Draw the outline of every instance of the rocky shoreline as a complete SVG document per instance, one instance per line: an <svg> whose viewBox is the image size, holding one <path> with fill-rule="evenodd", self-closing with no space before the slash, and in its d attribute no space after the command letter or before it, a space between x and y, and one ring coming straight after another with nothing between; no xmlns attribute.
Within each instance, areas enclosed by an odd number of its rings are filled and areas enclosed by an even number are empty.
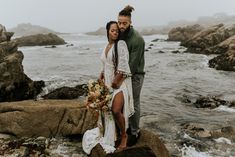
<svg viewBox="0 0 235 157"><path fill-rule="evenodd" d="M44 100L37 100L37 96L45 85L44 81L33 81L25 74L22 63L24 56L22 52L18 50L18 46L54 45L61 44L65 44L64 40L52 34L44 35L41 34L18 38L13 40L10 39L14 33L6 31L5 27L1 25L0 30L0 115L0 155L3 156L55 156L53 157L63 156L63 152L61 152L60 147L65 143L67 151L73 148L78 147L65 155L81 157L86 156L82 151L81 144L82 134L87 130L96 127L97 123L97 115L90 111L79 98L79 96L85 95L87 90L86 85L79 85L73 88L69 87L64 87L55 90L48 94L43 96ZM97 147L93 149L91 156L98 157L110 156L114 157L131 156L134 154L149 157L159 156L166 157L170 156L168 151L163 143L156 134L151 133L146 130L141 130L141 136L137 145L120 152L116 152L112 154L105 154L105 152L97 146ZM75 140L74 136L79 136L78 141L70 143L69 139ZM66 100L58 100L60 99L68 99Z"/></svg>
<svg viewBox="0 0 235 157"><path fill-rule="evenodd" d="M18 46L16 42L10 40L11 33L4 30L0 39L4 41L0 43L0 78L1 82L0 87L0 155L13 156L54 156L56 157L66 155L76 157L85 157L81 144L82 134L87 130L96 126L96 118L92 113L87 110L82 101L78 98L86 94L86 85L78 85L75 87L64 87L57 89L46 95L42 96L45 100L37 100L36 97L41 91L45 84L44 81L33 81L24 74L22 63L23 57L23 53L17 50ZM145 156L179 156L181 152L175 152L176 148L167 147L176 143L180 149L184 145L193 146L200 151L208 151L211 144L215 138L221 138L225 137L234 142L234 127L229 125L215 128L197 123L189 123L181 124L180 128L167 128L173 131L177 137L171 141L162 141L156 132L142 129L139 141L136 145L122 152L117 152L113 154L107 154L97 145L90 156L122 157L120 156L137 156L141 154ZM230 107L234 107L234 102L229 102L213 97L201 97L194 103L189 100L186 101L196 108L200 108L213 109L221 105ZM233 35L213 47L208 46L205 50L211 50L221 52L225 55L227 51L231 51L230 55L231 57L234 48L233 44ZM205 28L198 26L194 26L189 29L195 28L194 35L190 35L189 31L181 38L176 40L187 41ZM187 133L192 139L183 138L183 133ZM224 26L217 26L216 29L220 29ZM148 129L153 127L150 122ZM177 142L171 142L177 138ZM204 142L198 142L197 138ZM184 32L181 28L180 33ZM66 149L65 153L62 149ZM166 121L161 122L166 124ZM222 147L220 145L215 147Z"/></svg>
<svg viewBox="0 0 235 157"><path fill-rule="evenodd" d="M70 137L76 135L82 135L87 130L96 127L97 118L95 114L87 109L83 102L76 100L42 100L38 101L29 100L25 101L0 103L0 134L3 134L0 137L0 155L12 154L16 153L23 154L35 154L47 156L51 156L50 153L53 149L49 146L53 137L57 139L64 137ZM158 136L146 130L141 130L141 137L136 145L122 152L118 152L111 154L105 154L104 150L98 147L94 148L90 156L92 157L115 156L129 156L126 154L141 153L145 153L148 157L155 155L157 156L168 157L169 155L168 151L163 143ZM83 153L81 149L79 153ZM80 144L81 142L81 136L80 137ZM139 147L141 147L141 152L139 148Z"/></svg>
<svg viewBox="0 0 235 157"><path fill-rule="evenodd" d="M170 31L168 35L168 40L171 41L180 41L182 46L186 47L188 49L184 52L193 53L204 54L208 55L213 54L219 54L218 56L214 58L209 61L209 67L214 68L218 70L233 71L235 71L235 45L234 47L235 39L234 41L235 35L235 24L231 25L217 24L219 25L216 25L204 28L199 25L197 25L182 27L175 28Z"/></svg>

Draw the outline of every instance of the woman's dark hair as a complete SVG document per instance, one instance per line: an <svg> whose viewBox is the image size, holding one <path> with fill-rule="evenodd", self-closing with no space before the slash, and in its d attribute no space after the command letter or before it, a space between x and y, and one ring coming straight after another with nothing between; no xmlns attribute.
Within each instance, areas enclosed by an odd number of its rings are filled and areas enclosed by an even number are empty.
<svg viewBox="0 0 235 157"><path fill-rule="evenodd" d="M118 38L114 43L114 53L112 53L112 58L114 66L114 71L116 72L117 71L118 61L118 48L117 48L119 37ZM106 25L107 37L109 41L109 31L112 24L114 24L118 25L119 24L115 21L111 21L107 23Z"/></svg>
<svg viewBox="0 0 235 157"><path fill-rule="evenodd" d="M124 9L119 12L119 16L127 16L131 17L131 13L134 9L132 6L128 5L124 8Z"/></svg>

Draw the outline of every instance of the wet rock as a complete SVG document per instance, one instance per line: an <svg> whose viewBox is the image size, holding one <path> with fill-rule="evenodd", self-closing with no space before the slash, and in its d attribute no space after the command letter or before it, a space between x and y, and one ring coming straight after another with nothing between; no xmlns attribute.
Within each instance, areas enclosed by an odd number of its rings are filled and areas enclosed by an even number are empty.
<svg viewBox="0 0 235 157"><path fill-rule="evenodd" d="M195 103L194 102L195 107L200 108L208 108L213 109L221 105L223 105L230 106L231 104L230 102L223 100L220 99L214 96L209 96L207 97L201 97L197 99Z"/></svg>
<svg viewBox="0 0 235 157"><path fill-rule="evenodd" d="M170 30L168 34L168 39L166 40L171 41L179 41L184 42L192 38L196 33L200 32L203 28L203 27L197 24L195 25L194 25L183 27L177 27Z"/></svg>
<svg viewBox="0 0 235 157"><path fill-rule="evenodd" d="M188 40L181 43L181 45L187 47L187 52L195 53L210 54L218 53L222 50L216 51L214 51L213 48L214 47L227 39L235 34L235 25L227 26L222 25L224 24L217 24L219 25L212 26L204 29L196 34L191 38Z"/></svg>
<svg viewBox="0 0 235 157"><path fill-rule="evenodd" d="M156 42L160 40L161 39L155 39L150 42Z"/></svg>
<svg viewBox="0 0 235 157"><path fill-rule="evenodd" d="M174 53L180 53L180 51L178 50L175 50L170 52Z"/></svg>
<svg viewBox="0 0 235 157"><path fill-rule="evenodd" d="M221 43L210 49L209 51L213 51L215 53L222 54L210 60L209 61L209 67L214 68L218 70L235 71L235 35L234 35L229 38Z"/></svg>
<svg viewBox="0 0 235 157"><path fill-rule="evenodd" d="M12 102L4 103L0 103L0 133L5 133L18 137L28 136L27 137L39 136L50 137L61 136L65 136L77 134L83 134L86 130L94 128L96 125L96 115L93 113L87 110L86 106L84 106L83 102L79 102L78 100L50 100L34 101L29 100L29 101Z"/></svg>
<svg viewBox="0 0 235 157"><path fill-rule="evenodd" d="M223 54L216 57L210 60L209 61L209 67L214 68L218 70L235 71L235 35L233 35L233 36L223 42L217 46L213 48L213 50L219 52L223 53Z"/></svg>
<svg viewBox="0 0 235 157"><path fill-rule="evenodd" d="M17 101L22 100L31 99L35 98L37 94L39 94L44 86L44 82L42 81L33 82L24 72L22 62L24 57L22 52L18 50L17 44L15 42L11 41L9 42L4 42L0 43L0 102L7 101Z"/></svg>
<svg viewBox="0 0 235 157"><path fill-rule="evenodd" d="M87 85L85 84L81 84L83 85L78 85L75 87L62 87L55 90L44 96L42 97L45 99L76 99L80 96L82 96L87 94Z"/></svg>
<svg viewBox="0 0 235 157"><path fill-rule="evenodd" d="M217 70L231 71L235 71L235 50L230 50L224 54L218 56L210 60L209 61L209 67L214 68Z"/></svg>
<svg viewBox="0 0 235 157"><path fill-rule="evenodd" d="M226 126L219 129L207 129L208 126L203 126L202 124L194 123L185 123L187 124L183 124L181 129L192 137L195 138L194 141L198 141L209 140L222 137L227 138L231 140L235 140L235 128L232 126ZM200 139L201 140L196 140L198 139Z"/></svg>
<svg viewBox="0 0 235 157"><path fill-rule="evenodd" d="M163 51L159 50L158 53L166 53Z"/></svg>
<svg viewBox="0 0 235 157"><path fill-rule="evenodd" d="M197 138L207 138L212 136L209 130L205 129L204 126L201 125L196 123L187 123L182 125L182 130L191 136Z"/></svg>
<svg viewBox="0 0 235 157"><path fill-rule="evenodd" d="M61 38L55 34L51 33L48 34L41 34L26 36L14 39L14 40L18 45L19 46L37 46L54 45L62 45L67 43Z"/></svg>
<svg viewBox="0 0 235 157"><path fill-rule="evenodd" d="M214 138L224 137L230 139L235 140L235 128L232 126L227 126L217 130L212 130L211 133Z"/></svg>
<svg viewBox="0 0 235 157"><path fill-rule="evenodd" d="M11 37L15 34L12 32L7 32L5 26L4 26L0 24L0 44L1 42L10 41Z"/></svg>
<svg viewBox="0 0 235 157"><path fill-rule="evenodd" d="M92 150L90 157L128 157L132 156L139 157L159 157L168 157L170 156L165 146L159 138L158 136L146 130L141 130L141 135L136 145L135 145L124 150L120 152L115 152L111 154L106 154L102 148L99 144Z"/></svg>
<svg viewBox="0 0 235 157"><path fill-rule="evenodd" d="M75 45L74 44L67 44L66 47L70 47Z"/></svg>
<svg viewBox="0 0 235 157"><path fill-rule="evenodd" d="M56 46L54 45L50 46L46 46L45 48L56 48Z"/></svg>

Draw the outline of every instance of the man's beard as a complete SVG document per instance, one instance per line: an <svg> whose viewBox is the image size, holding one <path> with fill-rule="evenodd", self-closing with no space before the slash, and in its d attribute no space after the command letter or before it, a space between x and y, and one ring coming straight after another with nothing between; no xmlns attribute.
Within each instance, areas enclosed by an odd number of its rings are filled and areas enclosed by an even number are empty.
<svg viewBox="0 0 235 157"><path fill-rule="evenodd" d="M128 35L130 31L130 25L124 32L120 32L120 39L126 39L126 38Z"/></svg>

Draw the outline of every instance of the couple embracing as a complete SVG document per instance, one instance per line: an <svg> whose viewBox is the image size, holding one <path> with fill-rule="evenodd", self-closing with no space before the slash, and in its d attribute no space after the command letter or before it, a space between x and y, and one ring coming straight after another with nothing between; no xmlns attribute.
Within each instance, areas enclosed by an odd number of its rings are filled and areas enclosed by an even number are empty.
<svg viewBox="0 0 235 157"><path fill-rule="evenodd" d="M111 115L105 115L105 127L104 134L101 135L98 127L85 132L82 143L84 151L89 154L94 146L99 143L107 153L112 153L117 149L121 150L136 143L140 133L139 125L140 117L140 94L144 78L144 54L145 44L143 39L135 29L131 25L131 12L135 9L129 5L119 12L118 21L111 21L107 23L106 27L108 42L101 56L102 65L103 69L99 79L103 81L106 86L113 89L112 101L109 103L112 113Z"/></svg>

